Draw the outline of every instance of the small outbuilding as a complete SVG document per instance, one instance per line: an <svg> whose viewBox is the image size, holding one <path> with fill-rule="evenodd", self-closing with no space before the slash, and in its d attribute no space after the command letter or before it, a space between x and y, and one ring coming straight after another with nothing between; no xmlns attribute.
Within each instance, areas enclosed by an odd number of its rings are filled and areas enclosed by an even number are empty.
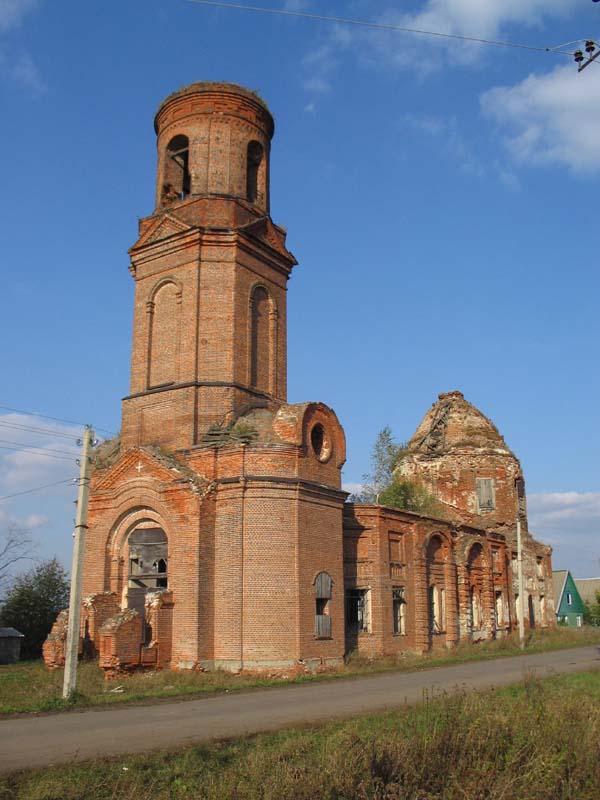
<svg viewBox="0 0 600 800"><path fill-rule="evenodd" d="M12 627L0 627L0 664L9 664L18 662L20 658L21 641L25 636Z"/></svg>
<svg viewBox="0 0 600 800"><path fill-rule="evenodd" d="M553 572L554 595L555 599L555 607L558 623L572 627L582 627L585 607L575 582L569 570L559 570Z"/></svg>

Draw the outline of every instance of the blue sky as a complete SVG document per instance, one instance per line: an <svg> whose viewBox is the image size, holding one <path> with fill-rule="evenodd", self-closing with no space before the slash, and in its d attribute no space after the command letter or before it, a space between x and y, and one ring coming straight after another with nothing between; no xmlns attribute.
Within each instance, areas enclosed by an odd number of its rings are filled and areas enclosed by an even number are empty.
<svg viewBox="0 0 600 800"><path fill-rule="evenodd" d="M3 348L0 439L60 451L74 449L73 426L11 413L6 408L25 409L118 431L121 397L127 394L133 289L126 250L135 241L137 218L152 211L155 167L154 112L161 99L179 86L197 80L229 80L259 91L276 117L271 194L273 220L288 227L288 244L300 262L289 284L289 401L322 400L336 409L348 438L347 486L361 482L377 432L388 423L400 439L408 439L439 392L458 389L495 422L525 467L532 529L555 548L554 564L582 577L600 574L600 472L597 454L600 425L598 219L600 163L600 59L579 75L570 57L209 7L181 0L74 1L0 0L0 86L4 151L1 201L3 289L0 299ZM600 6L589 0L414 0L260 0L263 6L342 16L545 47L600 36ZM0 530L16 522L32 531L41 556L56 554L69 564L75 487L66 485L0 502ZM0 496L76 476L74 463L38 453L0 449ZM9 427L24 424L53 429L55 436Z"/></svg>

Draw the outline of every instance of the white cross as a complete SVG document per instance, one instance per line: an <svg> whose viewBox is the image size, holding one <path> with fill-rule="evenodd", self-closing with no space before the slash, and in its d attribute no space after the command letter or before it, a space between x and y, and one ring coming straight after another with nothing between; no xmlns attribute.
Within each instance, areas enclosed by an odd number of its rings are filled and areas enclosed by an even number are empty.
<svg viewBox="0 0 600 800"><path fill-rule="evenodd" d="M143 468L141 461L139 461L136 467L137 471L138 471L138 475L140 475Z"/></svg>

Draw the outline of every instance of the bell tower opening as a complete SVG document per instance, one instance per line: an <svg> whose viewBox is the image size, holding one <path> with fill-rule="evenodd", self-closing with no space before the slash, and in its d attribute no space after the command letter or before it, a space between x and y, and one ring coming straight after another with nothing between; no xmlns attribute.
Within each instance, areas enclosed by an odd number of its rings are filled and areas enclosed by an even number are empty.
<svg viewBox="0 0 600 800"><path fill-rule="evenodd" d="M257 201L259 192L258 185L259 172L263 158L264 153L263 146L257 141L252 141L248 144L247 151L247 188L246 195L249 202L254 203Z"/></svg>
<svg viewBox="0 0 600 800"><path fill-rule="evenodd" d="M184 135L180 134L172 138L167 146L165 155L164 176L162 191L162 206L167 205L177 200L183 199L191 193L191 178L189 166L189 139Z"/></svg>

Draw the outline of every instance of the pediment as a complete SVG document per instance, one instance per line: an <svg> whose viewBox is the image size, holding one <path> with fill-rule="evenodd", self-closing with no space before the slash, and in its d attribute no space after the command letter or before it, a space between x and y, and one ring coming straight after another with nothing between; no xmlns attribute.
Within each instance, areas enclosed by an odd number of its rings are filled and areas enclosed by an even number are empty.
<svg viewBox="0 0 600 800"><path fill-rule="evenodd" d="M173 472L149 453L140 449L134 449L126 452L113 466L109 467L94 488L95 491L112 489L118 486L134 481L151 479L160 482L173 481Z"/></svg>
<svg viewBox="0 0 600 800"><path fill-rule="evenodd" d="M170 215L166 214L153 221L140 237L130 250L132 251L153 243L162 241L172 236L188 231L190 226Z"/></svg>
<svg viewBox="0 0 600 800"><path fill-rule="evenodd" d="M273 224L269 217L264 217L243 227L244 232L258 239L267 245L272 249L289 260L294 264L297 263L294 257L286 247L286 236L284 231Z"/></svg>

